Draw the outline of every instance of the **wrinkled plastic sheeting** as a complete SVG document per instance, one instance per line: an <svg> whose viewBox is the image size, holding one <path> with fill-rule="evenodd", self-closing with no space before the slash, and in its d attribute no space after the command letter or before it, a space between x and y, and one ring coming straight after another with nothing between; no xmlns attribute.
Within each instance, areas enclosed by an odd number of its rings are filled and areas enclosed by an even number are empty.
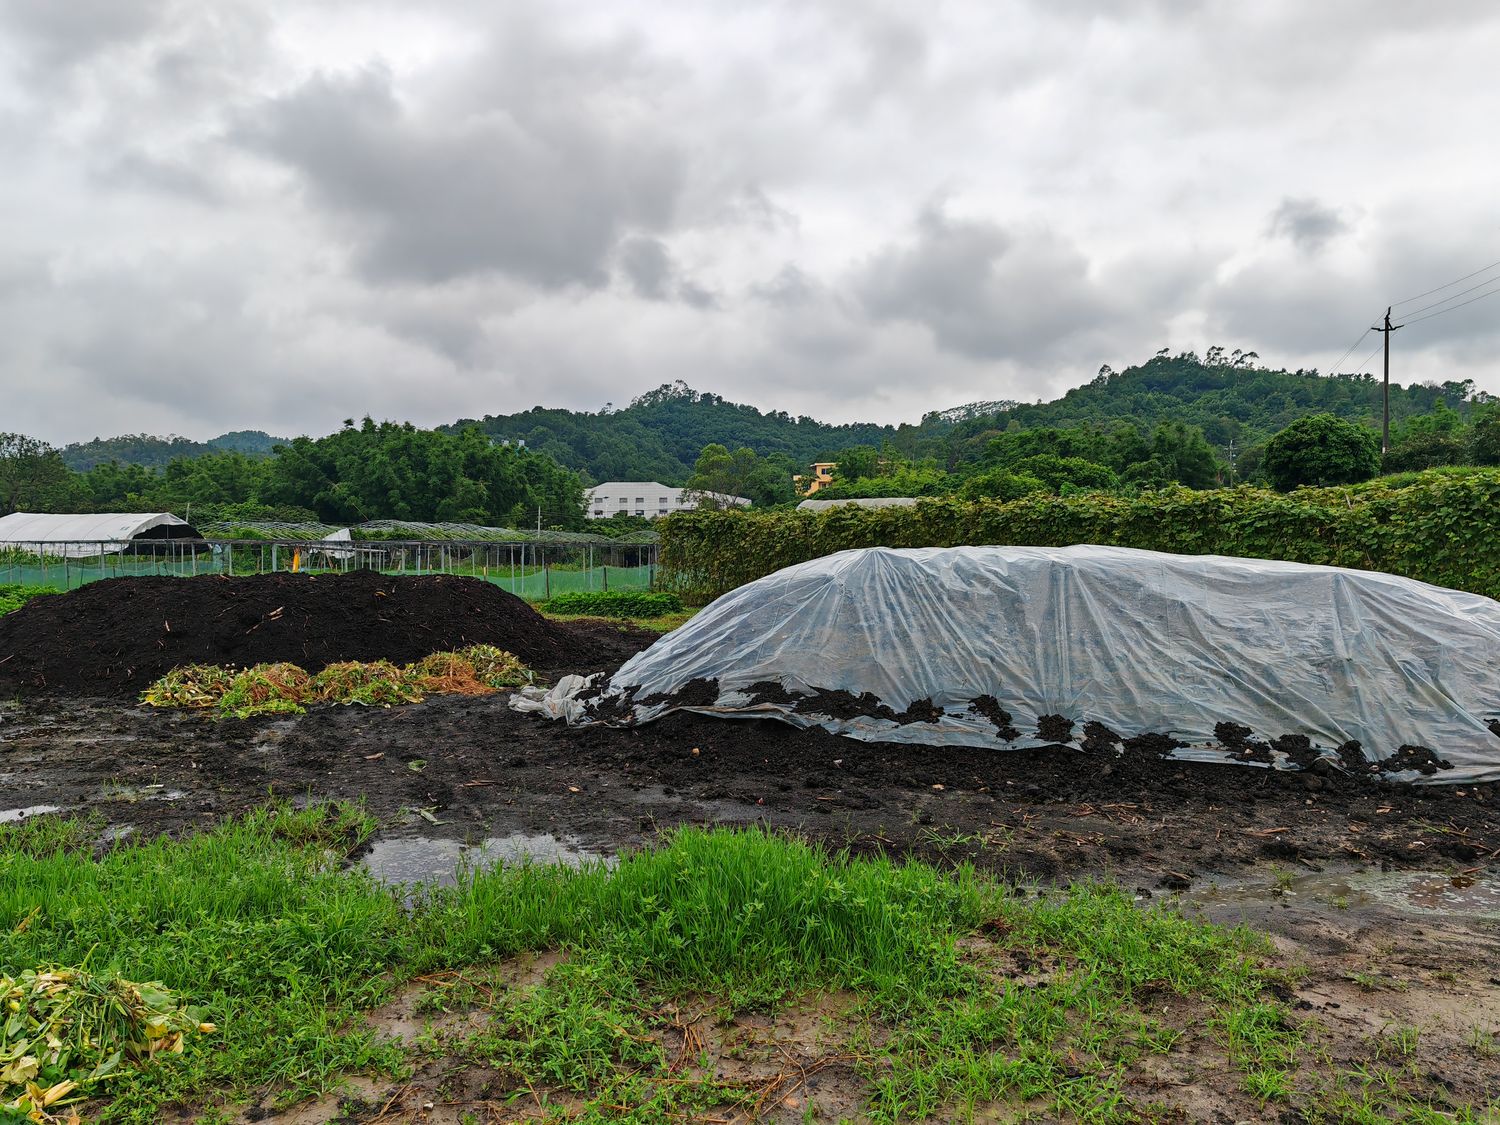
<svg viewBox="0 0 1500 1125"><path fill-rule="evenodd" d="M1500 602L1381 573L1254 559L1178 555L1100 546L1045 548L999 546L847 551L789 567L731 592L622 666L610 679L570 677L546 694L515 705L573 722L640 723L677 709L728 716L773 717L866 740L990 748L1077 744L1086 722L1098 722L1122 737L1165 733L1183 744L1172 757L1234 759L1215 732L1222 722L1248 728L1254 741L1303 734L1333 762L1337 749L1355 741L1371 766L1405 746L1425 747L1452 766L1427 777L1396 769L1389 776L1412 781L1479 782L1500 779L1500 623ZM896 713L926 699L943 712L934 722L818 713L784 699L837 690L874 696ZM1013 731L1005 732L969 705L988 695L1010 714ZM1073 720L1072 739L1042 736L1037 728L1044 715ZM705 684L683 692L694 680L716 683L717 699L704 703ZM761 686L769 681L784 689L778 702Z"/></svg>

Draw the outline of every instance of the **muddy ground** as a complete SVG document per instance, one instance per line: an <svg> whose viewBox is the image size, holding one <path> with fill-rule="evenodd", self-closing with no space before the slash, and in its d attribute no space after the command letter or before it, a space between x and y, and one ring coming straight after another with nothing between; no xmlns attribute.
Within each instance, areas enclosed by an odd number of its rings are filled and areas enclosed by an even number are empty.
<svg viewBox="0 0 1500 1125"><path fill-rule="evenodd" d="M1165 761L1146 755L1100 756L1064 749L981 751L860 742L775 722L678 714L630 730L567 726L509 710L507 696L434 698L420 705L387 709L322 706L299 718L227 720L98 700L40 699L0 707L0 789L9 804L86 810L143 833L174 833L246 810L274 794L297 798L361 798L392 833L470 839L543 832L607 851L632 846L675 824L765 823L863 851L885 849L948 861L967 858L1023 879L1061 880L1105 874L1156 894L1271 863L1301 872L1353 865L1435 870L1482 869L1500 854L1500 795L1493 786L1407 786L1237 765Z"/></svg>
<svg viewBox="0 0 1500 1125"><path fill-rule="evenodd" d="M858 742L762 720L729 720L680 714L631 730L575 728L512 712L502 696L441 698L390 710L324 706L296 719L219 721L197 714L155 711L114 700L33 699L0 704L0 808L93 812L117 835L186 832L279 796L299 801L329 797L361 799L384 826L376 849L422 840L429 846L522 839L558 841L562 850L606 853L647 842L659 831L681 824L767 824L862 852L887 851L947 864L967 860L1032 885L1103 875L1152 900L1174 894L1215 920L1243 920L1271 933L1285 962L1307 968L1293 1003L1325 1025L1329 1056L1354 1064L1402 1027L1422 1029L1410 1081L1440 1101L1480 1103L1500 1087L1500 1058L1485 1052L1500 1028L1500 895L1490 867L1500 856L1500 793L1492 786L1410 787L1256 768L1053 750L977 752ZM494 1113L483 1081L455 1086L436 1064L406 1084L372 1085L365 1102L331 1099L286 1120L438 1121L523 1119L513 1103ZM1180 1106L1184 1121L1268 1120L1228 1076L1165 1071L1131 1094ZM1397 891L1368 895L1360 881L1384 870ZM858 1088L829 1096L832 1109L857 1109ZM800 1120L805 1106L794 1099L769 1119ZM1426 873L1417 893L1397 885L1402 872Z"/></svg>

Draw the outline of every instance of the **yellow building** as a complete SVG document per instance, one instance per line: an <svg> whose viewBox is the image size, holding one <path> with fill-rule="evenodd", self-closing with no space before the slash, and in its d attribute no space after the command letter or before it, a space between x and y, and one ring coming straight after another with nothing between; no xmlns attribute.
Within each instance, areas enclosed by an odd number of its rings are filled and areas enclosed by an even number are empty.
<svg viewBox="0 0 1500 1125"><path fill-rule="evenodd" d="M810 466L813 471L810 475L794 475L793 479L795 488L800 495L811 496L823 488L833 484L833 470L837 468L837 463L815 463Z"/></svg>

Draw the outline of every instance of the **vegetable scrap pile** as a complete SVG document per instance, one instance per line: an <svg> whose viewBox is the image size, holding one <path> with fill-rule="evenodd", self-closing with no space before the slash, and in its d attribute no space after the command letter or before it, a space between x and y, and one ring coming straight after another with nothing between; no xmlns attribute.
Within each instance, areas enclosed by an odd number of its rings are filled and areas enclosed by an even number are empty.
<svg viewBox="0 0 1500 1125"><path fill-rule="evenodd" d="M189 665L174 669L141 692L142 703L165 708L213 709L218 717L243 719L258 715L303 713L309 703L322 702L371 706L390 706L420 702L429 694L482 695L532 682L533 674L516 656L490 645L473 645L454 652L435 653L403 667L385 659L371 662L344 661L332 664L313 674L289 662L256 665L243 670L211 665Z"/></svg>

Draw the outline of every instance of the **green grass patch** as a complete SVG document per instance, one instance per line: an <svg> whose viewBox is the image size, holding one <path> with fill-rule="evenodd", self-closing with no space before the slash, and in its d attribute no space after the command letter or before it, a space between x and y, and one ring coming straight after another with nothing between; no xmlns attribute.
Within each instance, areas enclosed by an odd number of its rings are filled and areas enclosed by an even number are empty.
<svg viewBox="0 0 1500 1125"><path fill-rule="evenodd" d="M15 584L0 584L0 617L20 608L32 599L42 596L57 594L62 592L50 586Z"/></svg>
<svg viewBox="0 0 1500 1125"><path fill-rule="evenodd" d="M725 1079L699 1058L668 1047L677 1012L696 1006L726 1024L749 1012L770 1019L807 996L845 996L832 1050L864 1080L873 1121L965 1120L985 1106L1026 1106L1062 1120L1128 1122L1153 1116L1126 1097L1126 1077L1145 1056L1212 1050L1248 1105L1324 1121L1353 1087L1327 1086L1311 1101L1301 1062L1306 1033L1277 998L1284 984L1259 936L1193 921L1165 905L1143 910L1115 888L1088 884L1041 897L1017 896L973 871L840 855L770 832L684 829L608 868L519 864L463 874L456 885L404 897L341 862L374 828L357 807L274 808L184 839L127 843L94 857L100 824L47 816L0 828L0 974L83 965L100 980L154 981L183 1018L217 1025L212 1034L183 1033L181 1053L127 1058L109 1075L82 1081L90 1115L105 1121L156 1122L169 1106L233 1104L272 1091L286 1101L329 1088L356 1071L403 1081L434 1052L430 1042L408 1050L369 1031L360 1016L408 978L470 982L469 1001L483 998L484 1023L441 1047L443 1065L492 1066L518 1097L571 1097L567 1121L654 1121L755 1112L776 1085ZM551 949L565 954L539 984L511 988L488 976L511 956ZM1401 1093L1359 1088L1361 1120L1421 1120Z"/></svg>
<svg viewBox="0 0 1500 1125"><path fill-rule="evenodd" d="M614 618L571 615L548 612L546 616L553 620L573 622L583 621L596 622L622 627L630 627L643 629L663 634L669 633L683 625L700 611L696 608L690 608L677 613L670 613L655 617L637 618Z"/></svg>
<svg viewBox="0 0 1500 1125"><path fill-rule="evenodd" d="M657 592L614 591L561 593L541 603L539 607L544 612L560 615L650 619L684 612L684 606L677 594Z"/></svg>

